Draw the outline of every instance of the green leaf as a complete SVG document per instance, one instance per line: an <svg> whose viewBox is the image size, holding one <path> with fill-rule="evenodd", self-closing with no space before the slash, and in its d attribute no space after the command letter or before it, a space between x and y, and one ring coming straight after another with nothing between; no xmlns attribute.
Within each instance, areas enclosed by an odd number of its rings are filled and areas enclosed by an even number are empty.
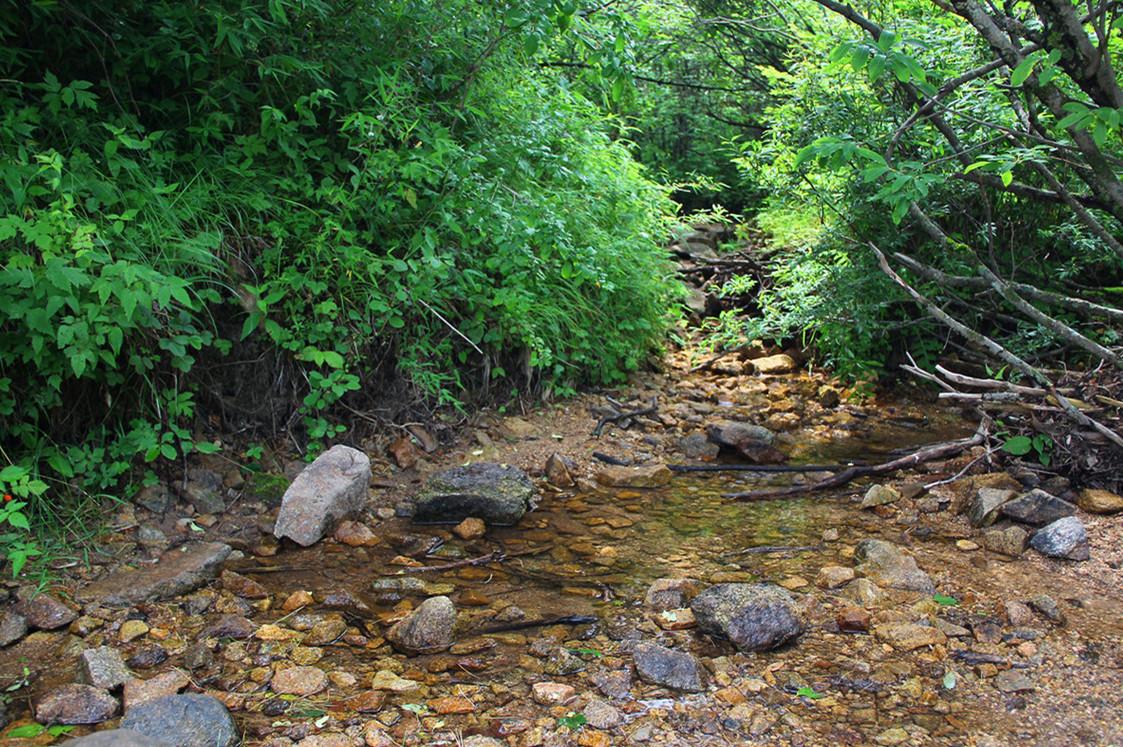
<svg viewBox="0 0 1123 747"><path fill-rule="evenodd" d="M938 604L942 606L956 606L959 604L959 600L952 596L938 593L933 595L933 600Z"/></svg>
<svg viewBox="0 0 1123 747"><path fill-rule="evenodd" d="M1022 85L1032 73L1039 58L1035 55L1028 56L1012 71L1010 79L1011 85L1017 87Z"/></svg>
<svg viewBox="0 0 1123 747"><path fill-rule="evenodd" d="M1007 439L1001 448L1008 453L1015 456L1022 456L1028 454L1032 449L1032 440L1027 436L1018 435Z"/></svg>
<svg viewBox="0 0 1123 747"><path fill-rule="evenodd" d="M814 690L813 687L805 686L799 688L796 692L797 697L803 697L815 700L826 697L825 695Z"/></svg>
<svg viewBox="0 0 1123 747"><path fill-rule="evenodd" d="M46 727L37 723L32 723L13 729L7 733L7 738L33 738L42 734L46 731Z"/></svg>
<svg viewBox="0 0 1123 747"><path fill-rule="evenodd" d="M574 731L578 730L587 723L587 719L583 714L575 713L571 713L566 716L558 718L558 725Z"/></svg>
<svg viewBox="0 0 1123 747"><path fill-rule="evenodd" d="M942 682L944 688L950 690L955 688L957 683L957 676L954 670L949 669L944 676Z"/></svg>
<svg viewBox="0 0 1123 747"><path fill-rule="evenodd" d="M1000 173L1000 179L1004 187L1009 187L1013 180L1013 175L1011 170L1007 170Z"/></svg>

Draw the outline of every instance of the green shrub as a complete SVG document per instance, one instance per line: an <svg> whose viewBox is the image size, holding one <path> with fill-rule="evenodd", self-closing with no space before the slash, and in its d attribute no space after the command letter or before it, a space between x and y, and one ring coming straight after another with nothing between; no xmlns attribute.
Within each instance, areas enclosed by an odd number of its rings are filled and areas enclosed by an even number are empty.
<svg viewBox="0 0 1123 747"><path fill-rule="evenodd" d="M619 381L660 343L679 287L659 245L674 210L664 190L646 178L592 106L533 61L531 42L557 33L577 9L539 0L512 3L501 13L465 2L391 2L355 5L285 0L256 5L209 0L197 3L97 0L78 10L62 3L0 9L0 291L6 298L0 328L0 434L6 458L60 487L27 507L34 519L56 515L63 495L117 492L139 462L154 466L217 447L197 416L221 398L223 366L247 358L284 379L312 453L342 432L340 401L362 402L395 370L432 402L456 405L475 390L504 381L521 390L569 392L582 383ZM111 35L93 19L111 19Z"/></svg>

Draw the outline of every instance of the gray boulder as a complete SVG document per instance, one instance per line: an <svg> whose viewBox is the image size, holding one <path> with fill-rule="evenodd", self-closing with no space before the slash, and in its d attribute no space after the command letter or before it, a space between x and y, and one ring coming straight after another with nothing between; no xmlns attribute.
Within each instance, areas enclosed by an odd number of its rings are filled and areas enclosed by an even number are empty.
<svg viewBox="0 0 1123 747"><path fill-rule="evenodd" d="M855 554L858 572L864 575L881 587L930 594L935 593L935 587L930 577L918 567L914 559L894 544L882 540L868 539L858 543Z"/></svg>
<svg viewBox="0 0 1123 747"><path fill-rule="evenodd" d="M420 523L457 523L469 517L476 517L491 525L514 525L536 505L537 493L533 483L527 474L518 468L491 463L478 463L444 471L432 476L414 504L413 520Z"/></svg>
<svg viewBox="0 0 1123 747"><path fill-rule="evenodd" d="M773 584L733 584L714 585L694 598L691 605L699 629L712 635L728 639L741 651L761 651L776 648L799 636L804 630L804 623L794 599L789 592Z"/></svg>
<svg viewBox="0 0 1123 747"><path fill-rule="evenodd" d="M162 740L180 747L230 747L238 743L239 737L235 724L226 707L214 697L200 694L179 694L156 698L129 709L120 724L121 728L130 730L158 740Z"/></svg>
<svg viewBox="0 0 1123 747"><path fill-rule="evenodd" d="M63 747L175 747L172 743L147 736L139 732L126 729L113 729L95 733L63 743Z"/></svg>
<svg viewBox="0 0 1123 747"><path fill-rule="evenodd" d="M704 690L701 666L695 657L687 653L673 650L655 643L645 642L636 645L632 655L639 677L646 682L682 691L697 692Z"/></svg>
<svg viewBox="0 0 1123 747"><path fill-rule="evenodd" d="M1039 489L1035 489L1002 506L1001 512L1004 516L1019 522L1036 526L1042 526L1075 514L1076 506L1070 503Z"/></svg>
<svg viewBox="0 0 1123 747"><path fill-rule="evenodd" d="M225 544L208 542L185 545L164 553L156 564L135 569L125 569L112 574L80 590L76 596L80 601L115 607L125 607L148 601L158 601L171 598L193 590L214 578L231 551L231 547Z"/></svg>
<svg viewBox="0 0 1123 747"><path fill-rule="evenodd" d="M278 538L286 537L303 546L311 546L332 530L337 522L358 513L364 505L371 473L370 461L366 454L350 447L337 445L322 454L298 474L284 494L273 534Z"/></svg>
<svg viewBox="0 0 1123 747"><path fill-rule="evenodd" d="M1085 562L1090 558L1087 535L1084 525L1078 518L1071 516L1057 520L1034 533L1030 540L1030 546L1045 556Z"/></svg>
<svg viewBox="0 0 1123 747"><path fill-rule="evenodd" d="M774 447L775 434L763 426L733 421L722 421L708 426L706 430L710 440L723 448L736 452L741 456L752 462L760 463L780 461L784 461L787 457Z"/></svg>
<svg viewBox="0 0 1123 747"><path fill-rule="evenodd" d="M411 654L438 651L449 647L453 641L452 635L457 615L455 607L447 596L438 596L427 599L405 618L397 623L388 631L386 636L393 646L401 651Z"/></svg>

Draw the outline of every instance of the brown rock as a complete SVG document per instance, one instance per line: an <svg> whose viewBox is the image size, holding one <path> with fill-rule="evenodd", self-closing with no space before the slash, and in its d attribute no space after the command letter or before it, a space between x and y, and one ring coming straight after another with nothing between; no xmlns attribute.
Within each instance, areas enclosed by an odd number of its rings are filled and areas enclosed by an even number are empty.
<svg viewBox="0 0 1123 747"><path fill-rule="evenodd" d="M566 703L576 696L576 690L571 686L566 684L553 682L539 682L532 685L532 697L535 702L541 705L557 705Z"/></svg>
<svg viewBox="0 0 1123 747"><path fill-rule="evenodd" d="M378 690L369 690L363 692L348 699L344 703L345 707L349 710L359 713L374 713L379 711L383 706L387 697L386 692Z"/></svg>
<svg viewBox="0 0 1123 747"><path fill-rule="evenodd" d="M547 460L544 471L548 482L556 487L566 488L572 487L576 484L573 475L576 470L576 466L572 461L555 452Z"/></svg>
<svg viewBox="0 0 1123 747"><path fill-rule="evenodd" d="M79 616L76 611L54 597L44 593L38 593L34 590L21 591L21 598L15 607L15 612L23 617L30 626L43 630L54 630L68 625Z"/></svg>
<svg viewBox="0 0 1123 747"><path fill-rule="evenodd" d="M1110 514L1123 511L1123 497L1106 490L1096 489L1085 489L1080 491L1077 502L1080 508L1090 513L1103 514Z"/></svg>
<svg viewBox="0 0 1123 747"><path fill-rule="evenodd" d="M835 618L840 631L851 633L859 633L868 632L870 625L870 615L863 607L848 607L839 611Z"/></svg>
<svg viewBox="0 0 1123 747"><path fill-rule="evenodd" d="M696 622L692 609L688 608L669 610L664 610L654 615L655 622L664 630L684 630L696 627Z"/></svg>
<svg viewBox="0 0 1123 747"><path fill-rule="evenodd" d="M1022 555L1026 547L1029 536L1029 532L1017 524L1005 528L987 530L982 537L982 544L987 550L1011 557L1018 557Z"/></svg>
<svg viewBox="0 0 1123 747"><path fill-rule="evenodd" d="M357 521L345 520L340 522L334 533L334 540L352 547L365 546L372 546L379 543L379 539L367 525Z"/></svg>
<svg viewBox="0 0 1123 747"><path fill-rule="evenodd" d="M774 375L791 373L795 371L797 367L795 360L791 356L784 354L779 354L755 359L752 363L754 369L758 374Z"/></svg>
<svg viewBox="0 0 1123 747"><path fill-rule="evenodd" d="M309 696L320 692L328 686L328 679L326 674L318 668L309 666L298 666L280 670L275 673L270 684L273 691L280 694L289 694L301 696Z"/></svg>
<svg viewBox="0 0 1123 747"><path fill-rule="evenodd" d="M427 599L406 617L392 627L386 634L387 639L398 649L406 653L419 653L436 651L448 648L452 643L452 633L457 615L454 605L447 596L438 596Z"/></svg>
<svg viewBox="0 0 1123 747"><path fill-rule="evenodd" d="M117 700L106 691L92 686L80 684L68 684L50 691L34 702L34 712L36 721L45 725L57 724L72 725L101 723L115 716L118 710Z"/></svg>
<svg viewBox="0 0 1123 747"><path fill-rule="evenodd" d="M0 610L0 647L9 645L22 638L28 632L28 627L27 620L21 615L11 609Z"/></svg>
<svg viewBox="0 0 1123 747"><path fill-rule="evenodd" d="M124 684L124 703L126 710L130 709L145 702L169 695L174 695L191 683L187 674L178 670L172 670L158 675L148 680L133 678Z"/></svg>
<svg viewBox="0 0 1123 747"><path fill-rule="evenodd" d="M229 570L224 570L221 574L221 582L224 589L237 596L248 599L263 599L268 596L268 592L263 585L256 581Z"/></svg>
<svg viewBox="0 0 1123 747"><path fill-rule="evenodd" d="M127 607L146 601L158 601L168 599L195 589L214 578L222 564L231 551L230 546L220 543L197 543L166 551L157 564L119 571L80 590L76 597L83 602L94 602L113 607Z"/></svg>
<svg viewBox="0 0 1123 747"><path fill-rule="evenodd" d="M312 594L308 591L300 590L292 593L286 598L281 607L281 611L289 612L314 604L314 599Z"/></svg>
<svg viewBox="0 0 1123 747"><path fill-rule="evenodd" d="M875 636L890 643L894 648L904 651L911 651L918 648L945 643L946 635L936 628L912 623L887 623L874 627Z"/></svg>
<svg viewBox="0 0 1123 747"><path fill-rule="evenodd" d="M390 444L388 451L400 469L410 469L415 466L420 456L419 452L409 437L403 436Z"/></svg>
<svg viewBox="0 0 1123 747"><path fill-rule="evenodd" d="M336 617L330 617L316 623L307 633L303 641L306 646L323 646L333 643L343 636L347 629L347 624L343 619Z"/></svg>
<svg viewBox="0 0 1123 747"><path fill-rule="evenodd" d="M474 712L475 708L474 704L468 698L457 696L450 696L436 699L429 701L428 705L433 711L439 715L443 715L464 714Z"/></svg>
<svg viewBox="0 0 1123 747"><path fill-rule="evenodd" d="M468 541L474 540L483 537L486 532L486 525L484 521L475 517L468 517L455 526L452 531L455 535L463 540Z"/></svg>
<svg viewBox="0 0 1123 747"><path fill-rule="evenodd" d="M655 464L632 467L624 466L607 466L600 469L596 475L596 479L598 483L605 486L621 488L636 488L645 489L662 487L668 485L671 481L673 474L665 464Z"/></svg>

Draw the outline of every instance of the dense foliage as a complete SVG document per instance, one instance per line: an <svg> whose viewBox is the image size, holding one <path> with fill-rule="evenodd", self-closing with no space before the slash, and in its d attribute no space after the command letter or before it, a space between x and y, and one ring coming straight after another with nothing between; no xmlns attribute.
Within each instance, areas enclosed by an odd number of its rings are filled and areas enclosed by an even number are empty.
<svg viewBox="0 0 1123 747"><path fill-rule="evenodd" d="M29 510L38 518L57 511L60 496L116 492L139 462L154 465L218 447L205 423L261 434L295 429L313 451L343 430L338 414L375 400L403 378L414 390L393 395L449 404L486 390L568 391L582 382L617 382L659 345L678 292L660 248L673 209L664 189L648 181L596 108L535 56L580 24L580 3L519 0L502 4L394 0L370 3L95 0L87 3L4 3L0 8L0 294L0 448L20 472L0 473L12 490L30 475L40 496L51 483L53 500L32 500Z"/></svg>

